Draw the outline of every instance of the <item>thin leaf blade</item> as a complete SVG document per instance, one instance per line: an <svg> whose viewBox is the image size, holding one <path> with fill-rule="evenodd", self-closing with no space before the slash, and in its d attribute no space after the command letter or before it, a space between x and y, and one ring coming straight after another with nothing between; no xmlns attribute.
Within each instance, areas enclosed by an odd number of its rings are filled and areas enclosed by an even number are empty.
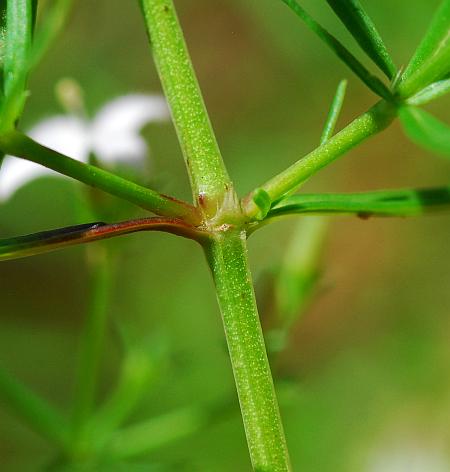
<svg viewBox="0 0 450 472"><path fill-rule="evenodd" d="M450 157L450 127L427 112L417 107L408 106L402 107L399 111L399 117L405 132L409 138L417 144L427 149L445 156Z"/></svg>
<svg viewBox="0 0 450 472"><path fill-rule="evenodd" d="M330 108L323 130L320 141L320 145L324 144L330 139L334 132L343 104L345 97L347 85L347 80L343 79L338 85L335 95L331 104Z"/></svg>
<svg viewBox="0 0 450 472"><path fill-rule="evenodd" d="M450 92L450 79L445 79L431 84L407 100L406 103L409 105L416 105L414 106L422 105L441 97Z"/></svg>
<svg viewBox="0 0 450 472"><path fill-rule="evenodd" d="M407 189L337 194L330 193L324 194L300 194L285 198L270 211L267 218L277 217L296 214L354 214L362 218L373 216L399 216L403 217L423 214L440 210L450 210L450 185L427 189Z"/></svg>
<svg viewBox="0 0 450 472"><path fill-rule="evenodd" d="M431 83L441 79L450 72L450 0L443 0L438 8L426 33L409 63L400 80L398 90L402 97L408 97L422 89Z"/></svg>
<svg viewBox="0 0 450 472"><path fill-rule="evenodd" d="M198 231L192 226L179 219L171 218L150 217L109 224L101 222L90 223L72 226L6 239L0 239L0 261L20 258L44 253L74 245L87 243L141 231L164 231L181 236L198 240L207 236Z"/></svg>
<svg viewBox="0 0 450 472"><path fill-rule="evenodd" d="M329 5L338 16L347 29L363 50L384 73L390 80L394 77L397 71L393 61L384 43L373 22L358 0L326 0Z"/></svg>
<svg viewBox="0 0 450 472"><path fill-rule="evenodd" d="M375 93L381 97L387 99L391 99L391 93L381 80L371 74L359 60L338 40L323 27L303 9L296 0L282 0L298 17L302 19L309 29L315 33L349 68Z"/></svg>

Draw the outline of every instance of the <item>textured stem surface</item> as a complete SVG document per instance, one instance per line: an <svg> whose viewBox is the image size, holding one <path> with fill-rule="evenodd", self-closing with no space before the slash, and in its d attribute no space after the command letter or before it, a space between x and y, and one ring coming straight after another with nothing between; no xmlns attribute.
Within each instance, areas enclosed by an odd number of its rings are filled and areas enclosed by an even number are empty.
<svg viewBox="0 0 450 472"><path fill-rule="evenodd" d="M273 204L288 194L294 191L312 175L366 139L386 128L394 118L396 111L394 106L389 103L382 101L377 104L323 144L299 160L290 167L258 188L266 192ZM253 218L258 214L259 210L253 199L254 193L251 193L244 201L244 211L248 217Z"/></svg>
<svg viewBox="0 0 450 472"><path fill-rule="evenodd" d="M210 245L206 247L206 253L216 286L218 299L221 310L237 389L251 458L254 470L275 472L291 470L288 453L263 337L256 304L251 277L248 267L245 231L230 229L215 235Z"/></svg>
<svg viewBox="0 0 450 472"><path fill-rule="evenodd" d="M177 17L172 0L141 0L143 11L156 65L171 111L191 181L192 190L195 202L202 196L206 196L211 205L210 213L214 213L217 201L221 201L230 183L206 109Z"/></svg>
<svg viewBox="0 0 450 472"><path fill-rule="evenodd" d="M195 210L191 205L166 196L137 184L94 166L80 162L39 144L28 137L16 131L12 131L0 136L0 149L4 152L36 163L91 186L99 189L135 204L158 215L183 218L192 222L198 220Z"/></svg>

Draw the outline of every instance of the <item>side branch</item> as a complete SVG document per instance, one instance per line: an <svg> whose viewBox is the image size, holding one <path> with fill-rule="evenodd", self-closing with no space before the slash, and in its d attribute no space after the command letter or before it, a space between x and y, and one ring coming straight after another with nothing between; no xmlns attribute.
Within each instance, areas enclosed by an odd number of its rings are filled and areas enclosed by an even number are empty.
<svg viewBox="0 0 450 472"><path fill-rule="evenodd" d="M194 227L179 219L161 218L156 217L132 220L110 224L99 222L56 229L13 238L0 240L0 261L25 257L35 255L78 244L87 243L131 233L142 231L163 231L199 241L207 237L207 233Z"/></svg>
<svg viewBox="0 0 450 472"><path fill-rule="evenodd" d="M16 131L12 131L0 136L0 150L6 154L10 154L42 165L59 173L75 179L88 185L99 189L135 204L158 215L170 217L182 218L189 222L196 223L198 219L195 208L186 203L164 195L94 166L82 163L39 144L28 137Z"/></svg>
<svg viewBox="0 0 450 472"><path fill-rule="evenodd" d="M364 114L357 118L346 127L323 144L299 160L287 169L258 188L266 192L272 204L276 204L285 196L295 190L312 175L363 141L386 128L392 121L397 113L394 105L385 101L380 101ZM256 191L252 191L243 201L244 212L250 220L255 219L259 212L258 205L252 200Z"/></svg>

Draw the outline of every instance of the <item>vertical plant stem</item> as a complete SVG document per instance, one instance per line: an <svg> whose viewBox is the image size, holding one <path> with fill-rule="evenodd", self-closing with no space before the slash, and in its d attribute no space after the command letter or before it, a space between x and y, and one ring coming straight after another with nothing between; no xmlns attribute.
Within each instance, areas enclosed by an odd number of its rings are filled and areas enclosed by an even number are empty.
<svg viewBox="0 0 450 472"><path fill-rule="evenodd" d="M183 35L172 0L141 0L142 7L157 69L170 107L190 178L194 201L198 200L200 196L205 198L203 207L207 209L206 213L212 217L217 208L217 202L221 202L231 183L223 162L220 152L205 106L186 46Z"/></svg>
<svg viewBox="0 0 450 472"><path fill-rule="evenodd" d="M252 464L255 471L263 471L278 472L291 470L289 458L272 378L266 352L264 340L257 310L251 276L248 266L245 231L232 228L225 232L216 234L209 246L206 247L206 254L214 279L221 311L244 423Z"/></svg>
<svg viewBox="0 0 450 472"><path fill-rule="evenodd" d="M91 278L90 283L91 297L81 338L79 366L74 405L73 420L73 431L75 442L75 449L79 448L84 449L84 428L88 422L94 404L98 373L101 357L107 319L109 297L112 278L112 269L106 248L100 246L93 249L88 247L88 260L91 270Z"/></svg>
<svg viewBox="0 0 450 472"><path fill-rule="evenodd" d="M204 248L215 280L222 315L253 467L258 471L290 471L289 459L260 324L246 254L246 237L241 209L222 159L200 91L177 17L172 0L141 0L148 33L158 71L169 103L189 174L194 199L202 209L203 224L208 227L213 235Z"/></svg>

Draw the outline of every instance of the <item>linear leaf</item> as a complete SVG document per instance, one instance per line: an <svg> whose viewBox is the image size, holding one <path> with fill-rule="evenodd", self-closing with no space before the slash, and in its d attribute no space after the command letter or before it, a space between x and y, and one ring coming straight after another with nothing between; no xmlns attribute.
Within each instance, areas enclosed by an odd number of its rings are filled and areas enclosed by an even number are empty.
<svg viewBox="0 0 450 472"><path fill-rule="evenodd" d="M107 440L129 416L155 381L167 357L168 346L165 338L161 336L154 336L150 339L146 339L142 344L133 345L126 355L121 366L121 371L117 384L106 400L92 416L90 421L91 441L102 447Z"/></svg>
<svg viewBox="0 0 450 472"><path fill-rule="evenodd" d="M282 0L296 15L302 19L309 28L359 77L373 92L382 97L388 99L391 97L391 93L381 80L371 74L359 60L338 40L317 22L298 4L296 0Z"/></svg>
<svg viewBox="0 0 450 472"><path fill-rule="evenodd" d="M319 265L327 231L327 218L319 216L299 219L298 224L295 228L293 235L286 249L283 260L276 281L275 290L278 312L285 330L289 331L293 324L303 314L315 287L319 272Z"/></svg>
<svg viewBox="0 0 450 472"><path fill-rule="evenodd" d="M371 216L412 216L438 210L450 210L450 186L425 189L408 189L339 194L302 194L289 197L283 200L269 212L268 218L292 214L355 214L363 218Z"/></svg>
<svg viewBox="0 0 450 472"><path fill-rule="evenodd" d="M165 231L189 238L195 239L201 234L194 227L181 220L173 218L164 218L152 217L109 224L98 222L66 227L13 238L0 240L0 261L25 257L40 254L73 245L91 242L140 231Z"/></svg>
<svg viewBox="0 0 450 472"><path fill-rule="evenodd" d="M425 104L442 96L450 92L450 79L445 79L431 84L407 100L405 101L409 105L421 105Z"/></svg>
<svg viewBox="0 0 450 472"><path fill-rule="evenodd" d="M404 129L405 133L409 136L411 140L427 149L438 153L450 157L450 127L427 112L417 107L407 106L409 107L401 107L399 111L399 117Z"/></svg>
<svg viewBox="0 0 450 472"><path fill-rule="evenodd" d="M178 409L162 415L129 426L121 430L116 431L110 442L105 448L106 455L116 460L121 459L130 458L141 455L146 454L174 441L187 437L199 431L207 425L210 419L211 413L205 408L196 407L192 406Z"/></svg>
<svg viewBox="0 0 450 472"><path fill-rule="evenodd" d="M366 53L385 74L390 80L396 75L396 68L379 33L371 19L361 6L359 0L326 0L331 7L341 20L347 29L360 46Z"/></svg>
<svg viewBox="0 0 450 472"><path fill-rule="evenodd" d="M345 96L347 84L347 80L344 79L339 83L334 97L327 117L321 137L320 141L320 145L322 145L331 138L334 132L343 104Z"/></svg>
<svg viewBox="0 0 450 472"><path fill-rule="evenodd" d="M7 95L17 77L21 76L23 71L27 69L32 41L33 17L33 2L30 0L7 0L6 21L5 50L4 62L5 90Z"/></svg>
<svg viewBox="0 0 450 472"><path fill-rule="evenodd" d="M30 389L2 368L0 368L0 397L2 400L2 405L6 406L22 419L32 429L63 448L67 447L69 438L69 426L65 418L46 401L36 394Z"/></svg>
<svg viewBox="0 0 450 472"><path fill-rule="evenodd" d="M443 0L436 12L429 28L401 77L398 88L400 94L404 97L409 97L431 83L441 79L450 71L450 0Z"/></svg>
<svg viewBox="0 0 450 472"><path fill-rule="evenodd" d="M33 24L34 20L35 4L32 0L8 0L6 12L6 25L3 64L3 84L5 97L2 101L2 109L1 111L3 128L11 127L23 108L26 98L25 88L32 41ZM5 107L7 111L5 114Z"/></svg>
<svg viewBox="0 0 450 472"><path fill-rule="evenodd" d="M54 0L44 13L43 22L37 26L39 26L34 36L31 55L31 66L35 66L41 59L53 41L63 28L67 20L72 6L73 0Z"/></svg>

